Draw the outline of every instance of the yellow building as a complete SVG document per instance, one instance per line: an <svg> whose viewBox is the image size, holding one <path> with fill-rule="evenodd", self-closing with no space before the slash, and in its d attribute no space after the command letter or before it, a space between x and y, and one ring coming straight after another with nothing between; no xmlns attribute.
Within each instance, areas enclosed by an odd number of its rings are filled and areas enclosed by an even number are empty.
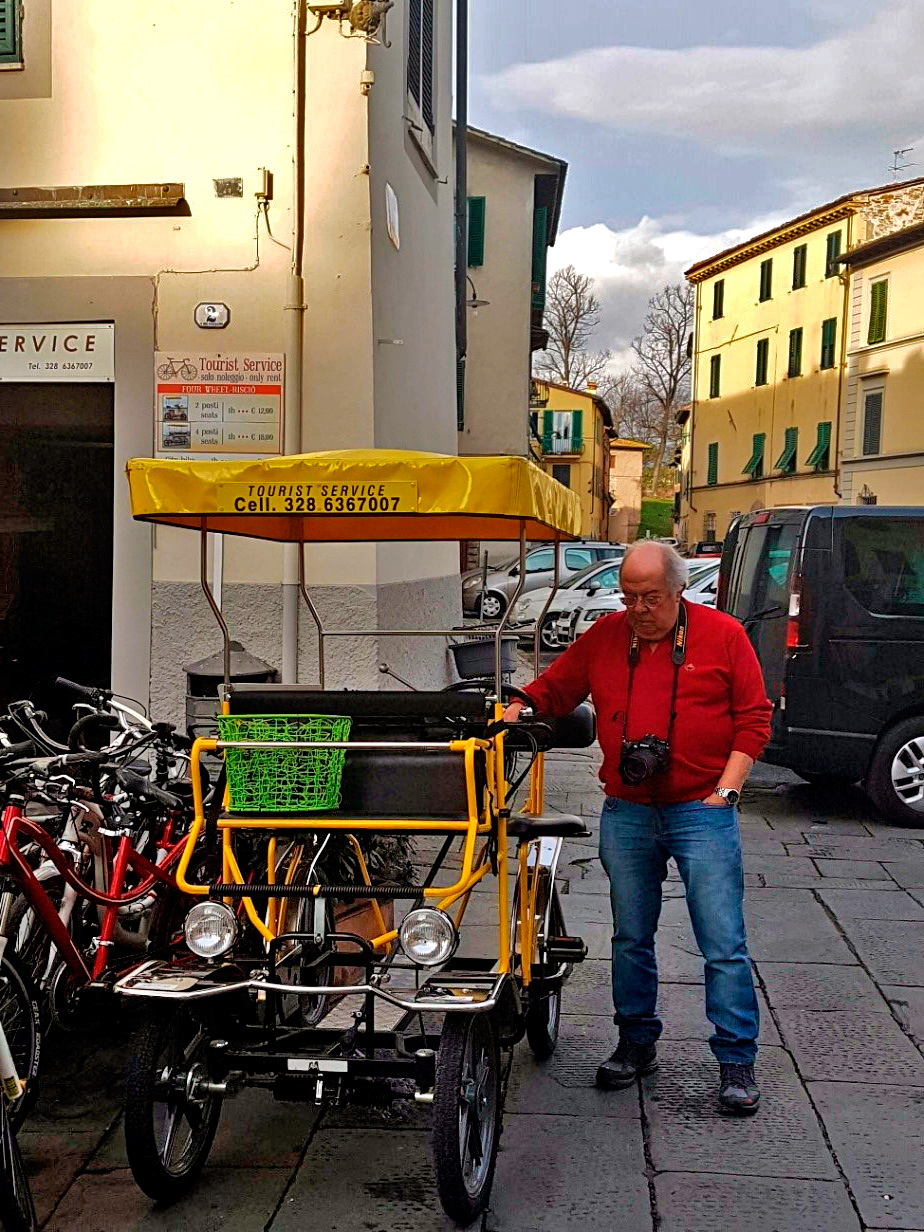
<svg viewBox="0 0 924 1232"><path fill-rule="evenodd" d="M583 515L582 535L587 538L605 540L609 539L609 518L612 501L609 490L610 444L613 428L612 414L606 402L596 392L596 385L591 383L584 392L563 385L538 380L533 382L534 395L531 401L530 422L534 448L542 468L565 486L578 493L581 499Z"/></svg>
<svg viewBox="0 0 924 1232"><path fill-rule="evenodd" d="M921 394L924 387L924 302L920 293L924 277L924 224L917 224L856 247L844 260L850 276L850 320L843 414L842 500L859 503L919 505L924 502L924 422L921 415Z"/></svg>
<svg viewBox="0 0 924 1232"><path fill-rule="evenodd" d="M841 258L859 246L924 219L924 178L846 195L691 267L686 276L695 288L692 406L683 445L679 536L688 542L723 538L730 520L741 512L767 506L837 502L843 494L843 461L853 447L845 438L841 408L844 403L850 294Z"/></svg>

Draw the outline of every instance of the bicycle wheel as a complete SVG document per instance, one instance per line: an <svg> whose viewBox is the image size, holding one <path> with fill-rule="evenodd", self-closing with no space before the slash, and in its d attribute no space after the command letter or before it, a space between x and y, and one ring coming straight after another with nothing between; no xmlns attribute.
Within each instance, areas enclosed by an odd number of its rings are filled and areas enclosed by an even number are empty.
<svg viewBox="0 0 924 1232"><path fill-rule="evenodd" d="M319 966L307 968L300 961L316 955L316 948L309 942L290 942L289 951L280 953L276 976L281 983L331 985L335 975L333 965L329 962ZM279 1018L283 1024L294 1027L315 1027L322 1021L331 1006L329 994L298 994L279 994L277 1001ZM314 910L314 899L285 899L279 932L309 932ZM325 908L326 932L334 931L333 909L328 901Z"/></svg>
<svg viewBox="0 0 924 1232"><path fill-rule="evenodd" d="M205 1057L209 1039L201 1024L183 1007L158 1008L137 1035L126 1078L125 1107L125 1144L130 1167L137 1185L154 1200L170 1203L185 1194L194 1184L205 1165L217 1128L222 1106L221 1096L199 1092L200 1084L208 1079Z"/></svg>
<svg viewBox="0 0 924 1232"><path fill-rule="evenodd" d="M8 1102L0 1092L0 1232L34 1232L38 1227L33 1201L21 1155L9 1114Z"/></svg>
<svg viewBox="0 0 924 1232"><path fill-rule="evenodd" d="M7 935L28 977L39 991L46 973L51 946L51 937L38 913L23 894L18 894L14 900L11 911ZM59 877L53 877L43 883L43 888L56 910L60 909L64 891L64 881Z"/></svg>
<svg viewBox="0 0 924 1232"><path fill-rule="evenodd" d="M165 363L157 367L157 376L162 380L166 380L176 375L173 364Z"/></svg>
<svg viewBox="0 0 924 1232"><path fill-rule="evenodd" d="M561 1012L561 985L543 986L543 977L553 975L557 970L557 964L547 964L544 950L548 939L541 924L536 958L533 965L534 984L530 986L530 999L525 1018L526 1038L533 1053L537 1060L546 1060L554 1051L558 1040ZM564 919L557 888L552 886L548 936L565 935ZM540 918L544 919L548 896L548 870L540 869L544 879L540 884L537 905Z"/></svg>
<svg viewBox="0 0 924 1232"><path fill-rule="evenodd" d="M185 361L181 366L179 371L181 378L185 381L193 380L198 376L198 371L195 366Z"/></svg>
<svg viewBox="0 0 924 1232"><path fill-rule="evenodd" d="M34 1103L38 1093L38 1077L43 1029L39 1001L33 986L16 955L7 950L0 958L0 1018L20 1079L27 1084L24 1093L9 1105L9 1118L14 1131L18 1128L29 1109Z"/></svg>
<svg viewBox="0 0 924 1232"><path fill-rule="evenodd" d="M500 1051L494 1022L490 1013L448 1013L445 1018L437 1057L431 1147L441 1202L447 1216L466 1227L484 1210L490 1197L500 1134Z"/></svg>

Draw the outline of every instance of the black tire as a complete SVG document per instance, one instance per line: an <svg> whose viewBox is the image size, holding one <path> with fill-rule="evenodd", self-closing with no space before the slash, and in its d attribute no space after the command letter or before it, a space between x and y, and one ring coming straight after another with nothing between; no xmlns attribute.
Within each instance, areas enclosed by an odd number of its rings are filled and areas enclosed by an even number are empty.
<svg viewBox="0 0 924 1232"><path fill-rule="evenodd" d="M165 1204L175 1201L191 1189L204 1168L217 1129L222 1103L220 1095L190 1096L188 1077L194 1069L207 1078L204 1057L210 1039L201 1025L184 1007L167 1006L153 1011L151 1018L136 1035L126 1078L125 1107L125 1141L128 1160L136 1183L150 1197ZM184 1140L182 1151L176 1150L180 1134Z"/></svg>
<svg viewBox="0 0 924 1232"><path fill-rule="evenodd" d="M30 1189L13 1127L10 1121L7 1099L0 1092L0 1232L35 1232L38 1225Z"/></svg>
<svg viewBox="0 0 924 1232"><path fill-rule="evenodd" d="M561 648L555 633L555 626L559 616L557 615L547 615L540 626L539 639L541 649L547 653L556 651Z"/></svg>
<svg viewBox="0 0 924 1232"><path fill-rule="evenodd" d="M27 1085L24 1093L9 1105L8 1111L13 1133L17 1130L38 1096L38 1081L43 1033L42 1017L38 995L25 970L16 955L7 950L0 958L0 1017L19 1077Z"/></svg>
<svg viewBox="0 0 924 1232"><path fill-rule="evenodd" d="M23 894L18 894L14 900L10 915L7 935L28 977L41 995L41 983L46 971L51 945L51 937L32 905ZM56 909L60 908L63 897L64 887L63 878L53 877L43 883L43 888Z"/></svg>
<svg viewBox="0 0 924 1232"><path fill-rule="evenodd" d="M866 789L875 806L895 824L911 828L924 828L924 716L915 716L898 723L882 735L875 750L865 784Z"/></svg>
<svg viewBox="0 0 924 1232"><path fill-rule="evenodd" d="M431 1149L441 1202L446 1214L458 1224L467 1226L487 1207L493 1182L501 1125L500 1054L495 1024L490 1013L449 1013L445 1017L436 1064Z"/></svg>
<svg viewBox="0 0 924 1232"><path fill-rule="evenodd" d="M297 1028L315 1027L324 1019L330 1007L329 994L279 994L276 999L281 1024ZM308 959L317 955L316 947L303 943L293 943L291 956L280 953L277 977L281 983L294 983L332 985L335 973L331 961L319 967L306 968L298 961L300 957ZM308 923L314 910L314 899L285 900L293 917L291 921L285 918L279 932L300 932L309 931ZM335 931L332 905L328 901L325 908L326 929L328 933ZM297 908L291 911L296 902Z"/></svg>
<svg viewBox="0 0 924 1232"><path fill-rule="evenodd" d="M539 976L539 989L531 990L530 1002L526 1011L525 1026L527 1041L536 1059L541 1061L551 1056L556 1048L560 1027L562 992L561 982L557 981L552 987L542 987L542 975ZM566 935L563 914L556 886L552 892L552 900L549 931L552 936ZM542 953L545 937L540 937L539 965L544 974L557 975L557 964L546 964Z"/></svg>
<svg viewBox="0 0 924 1232"><path fill-rule="evenodd" d="M500 592L489 591L485 594L483 604L480 595L476 603L476 615L485 620L499 620L503 615L507 606L507 600ZM486 611L482 611L483 605Z"/></svg>

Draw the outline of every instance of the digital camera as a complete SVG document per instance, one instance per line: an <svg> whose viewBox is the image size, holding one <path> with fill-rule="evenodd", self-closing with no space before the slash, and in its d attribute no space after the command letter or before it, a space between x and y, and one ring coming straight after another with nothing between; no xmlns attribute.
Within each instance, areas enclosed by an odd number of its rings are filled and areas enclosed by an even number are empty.
<svg viewBox="0 0 924 1232"><path fill-rule="evenodd" d="M668 741L659 738L649 733L644 738L634 741L624 741L619 766L619 773L624 783L630 786L638 785L648 778L663 773L668 769L670 760L670 749Z"/></svg>

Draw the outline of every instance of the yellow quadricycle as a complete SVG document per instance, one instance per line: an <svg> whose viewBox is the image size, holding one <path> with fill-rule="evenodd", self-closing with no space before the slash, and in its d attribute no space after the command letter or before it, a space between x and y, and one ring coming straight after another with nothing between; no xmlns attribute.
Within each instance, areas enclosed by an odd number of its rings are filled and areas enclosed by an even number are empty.
<svg viewBox="0 0 924 1232"><path fill-rule="evenodd" d="M225 636L225 671L218 739L197 739L192 752L195 822L176 879L191 898L181 946L165 961L153 960L118 983L122 995L150 999L152 1011L133 1052L126 1093L126 1144L138 1185L157 1200L174 1199L194 1182L206 1161L224 1101L247 1086L261 1086L284 1098L318 1102L386 1100L396 1088L431 1106L433 1158L443 1207L452 1219L467 1225L487 1204L494 1172L501 1118L500 1053L525 1035L538 1058L550 1055L557 1041L563 982L586 948L566 930L555 878L563 837L586 834L581 818L543 812L543 752L553 747L586 747L595 739L593 715L585 705L564 720L503 723L504 706L517 691L503 682L502 635L523 582L526 542L570 539L581 533L578 497L522 458L461 458L372 449L243 462L132 461L128 467L133 513L139 519L198 530L202 541L202 586ZM330 637L451 636L458 630L324 630L305 583L304 542L463 540L519 541L519 583L504 619L483 636L493 638L493 674L439 691L354 691L325 687L325 643ZM210 531L298 544L300 590L317 628L319 677L317 685L232 685L229 630L208 585L206 539ZM415 865L404 862L401 876L369 858L371 835L414 836ZM202 761L218 758L223 770L211 793L203 791ZM514 809L513 789L527 779L528 799ZM464 924L466 914L478 916L469 945Z"/></svg>

